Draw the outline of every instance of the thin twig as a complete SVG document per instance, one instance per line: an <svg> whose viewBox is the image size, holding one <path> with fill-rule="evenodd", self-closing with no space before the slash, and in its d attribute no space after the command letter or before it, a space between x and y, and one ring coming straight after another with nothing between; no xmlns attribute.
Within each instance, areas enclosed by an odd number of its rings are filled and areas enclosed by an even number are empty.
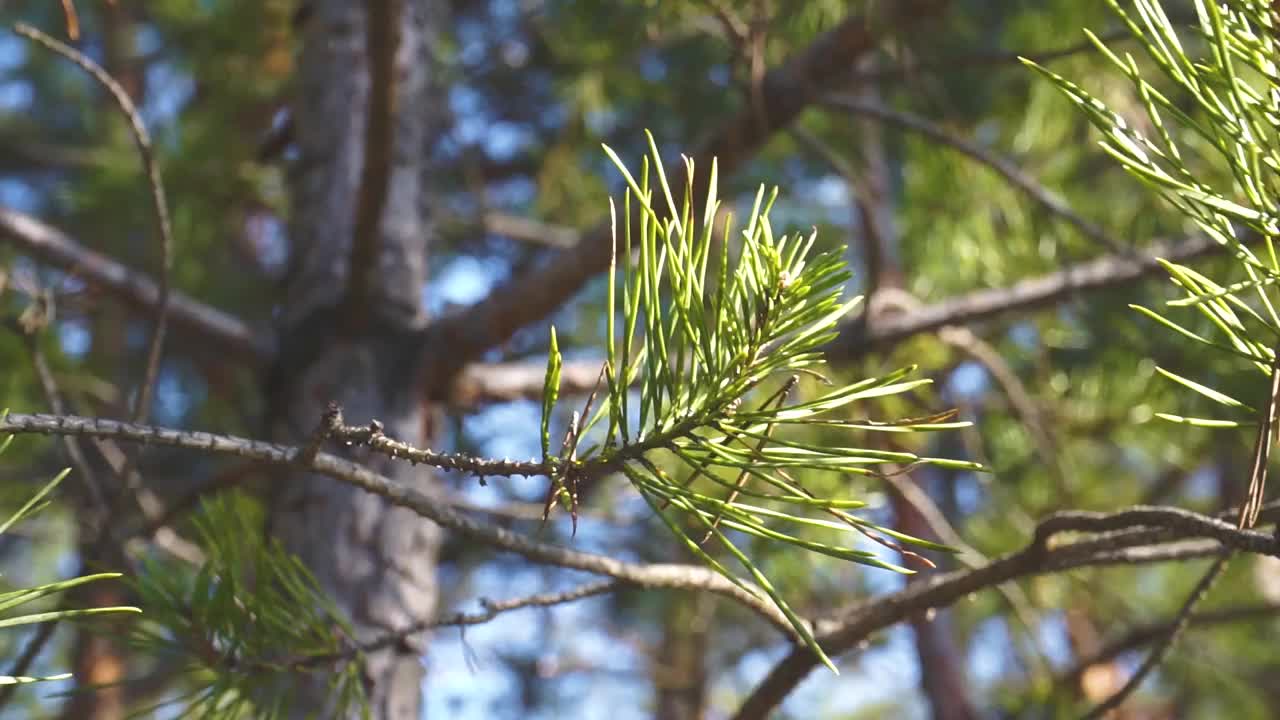
<svg viewBox="0 0 1280 720"><path fill-rule="evenodd" d="M80 38L80 26L78 16L72 0L61 0L61 5L63 10L68 38L77 42Z"/></svg>
<svg viewBox="0 0 1280 720"><path fill-rule="evenodd" d="M1089 668L1110 662L1127 652L1165 637L1172 631L1177 619L1176 615L1171 620L1136 626L1087 657L1079 661L1071 668L1060 675L1058 683L1064 685L1075 683ZM1268 620L1280 615L1280 603L1271 602L1258 604L1224 608L1211 611L1192 613L1189 617L1187 629L1256 620Z"/></svg>
<svg viewBox="0 0 1280 720"><path fill-rule="evenodd" d="M1165 273L1157 258L1172 262L1183 262L1223 252L1226 246L1204 237L1196 237L1175 242L1151 244L1141 255L1112 254L1076 264L1055 272L1022 280L1003 288L977 290L923 306L918 311L885 318L873 326L854 320L846 322L839 337L825 349L829 362L851 360L875 349L888 347L921 333L934 331L948 325L964 325L1013 312L1024 312L1053 304L1078 293L1122 286L1150 274ZM1244 242L1256 242L1255 237Z"/></svg>
<svg viewBox="0 0 1280 720"><path fill-rule="evenodd" d="M144 423L149 415L151 397L158 372L167 324L173 245L171 221L159 167L154 155L151 138L139 112L126 90L97 63L74 48L25 23L17 23L14 27L15 32L64 57L84 70L109 93L128 122L140 158L144 168L152 203L160 247L159 275L157 281L156 325L150 341L144 375L132 416L133 422Z"/></svg>
<svg viewBox="0 0 1280 720"><path fill-rule="evenodd" d="M131 417L134 423L144 423L149 416L153 391L158 377L168 322L173 246L172 225L161 175L154 153L151 138L139 111L126 90L107 71L86 55L25 23L17 23L14 28L16 32L77 65L106 90L126 119L142 164L153 207L160 252L158 275L156 280L157 294L155 326L148 347L144 372ZM117 507L131 497L149 518L155 515L155 503L147 503L152 498L134 471L138 462L138 453L133 453L117 471L121 486L129 490L116 497Z"/></svg>
<svg viewBox="0 0 1280 720"><path fill-rule="evenodd" d="M492 601L482 598L480 602L484 610L478 613L458 613L428 622L375 639L361 646L362 652L371 652L395 645L407 637L425 630L444 627L464 627L486 623L503 613L525 608L554 606L616 591L622 584L615 580L601 580L584 584L566 591L555 593L545 593L502 601Z"/></svg>
<svg viewBox="0 0 1280 720"><path fill-rule="evenodd" d="M1080 232L1083 236L1115 253L1126 254L1131 252L1125 245L1098 226L1075 212L1067 203L1026 173L1013 162L918 116L852 97L832 95L823 99L822 104L827 107L866 117L870 117L895 127L922 135L938 144L952 149L988 167L1051 213L1061 218Z"/></svg>
<svg viewBox="0 0 1280 720"><path fill-rule="evenodd" d="M392 458L405 460L413 464L423 464L445 470L463 471L479 477L520 475L530 477L549 474L551 467L541 461L484 460L457 453L439 452L414 446L385 436L382 424L376 420L365 426L350 426L343 424L343 418L339 409L333 425L326 427L326 437L349 444L362 445Z"/></svg>
<svg viewBox="0 0 1280 720"><path fill-rule="evenodd" d="M88 248L62 231L26 214L7 208L0 208L0 235L25 253L84 281L92 287L101 289L134 308L150 312L159 304L159 285L144 273ZM259 333L240 319L179 292L171 292L168 314L175 328L197 337L224 358L229 356L252 367L268 367L275 353L274 339L265 333Z"/></svg>
<svg viewBox="0 0 1280 720"><path fill-rule="evenodd" d="M485 232L503 236L512 240L563 249L575 247L580 240L581 233L573 228L552 224L521 216L493 211L487 211L481 217L481 224Z"/></svg>
<svg viewBox="0 0 1280 720"><path fill-rule="evenodd" d="M1280 423L1278 416L1280 412L1280 343L1273 348L1273 358L1270 370L1270 391L1260 417L1253 455L1249 486L1238 523L1240 528L1251 528L1256 524L1258 513L1265 499L1265 492L1268 469L1274 434Z"/></svg>
<svg viewBox="0 0 1280 720"><path fill-rule="evenodd" d="M343 427L343 418L341 408L336 402L330 402L307 443L298 457L298 464L304 467L310 466L327 441L339 430ZM378 432L381 433L381 426L378 426Z"/></svg>
<svg viewBox="0 0 1280 720"><path fill-rule="evenodd" d="M1041 64L1083 53L1096 52L1098 47L1089 39L1075 44L1054 50L1039 52L1032 51L1014 52L997 51L977 52L934 60L928 60L859 72L852 77L855 81L893 80L920 74L926 71L941 70L952 72L959 68L982 67L1007 64L1020 67L1020 58L1026 57ZM1125 27L1102 34L1098 37L1106 44L1133 38L1133 33Z"/></svg>
<svg viewBox="0 0 1280 720"><path fill-rule="evenodd" d="M29 329L20 327L15 323L10 326L20 334L26 344L38 386L51 412L56 415L65 415L68 411L61 392L40 346L37 331L33 328ZM61 440L65 452L76 472L79 481L85 485L91 503L100 512L106 513L108 505L101 483L89 462L78 439L65 435ZM98 518L98 522L105 522L106 516Z"/></svg>
<svg viewBox="0 0 1280 720"><path fill-rule="evenodd" d="M472 540L523 556L533 561L609 576L635 586L706 590L735 600L790 636L794 631L789 621L762 591L748 583L737 584L709 568L682 564L637 564L602 555L576 551L532 539L520 533L483 523L439 502L437 497L391 480L355 462L320 451L307 469L379 496ZM278 465L294 465L304 449L225 435L180 430L101 419L66 416L11 414L0 420L0 434L85 435L192 449L210 453L233 455ZM434 465L486 475L524 474L526 464L503 461L487 461L446 454L430 454Z"/></svg>
<svg viewBox="0 0 1280 720"><path fill-rule="evenodd" d="M1152 648L1143 663L1120 689L1082 716L1082 720L1097 720L1118 707L1138 688L1149 674L1164 660L1176 639L1189 624L1194 609L1221 575L1234 551L1224 550L1214 561L1206 573L1202 576L1165 632Z"/></svg>
<svg viewBox="0 0 1280 720"><path fill-rule="evenodd" d="M502 601L479 600L484 610L479 613L468 613L460 612L441 618L419 622L340 651L302 656L282 662L276 661L257 664L263 669L274 669L284 665L296 670L323 668L327 669L334 664L350 662L356 659L362 654L371 653L406 644L411 637L435 628L472 626L489 622L501 614L520 609L538 607L550 607L612 592L622 586L616 580L604 580L587 583L563 592L545 593ZM254 668L256 663L237 661L237 668Z"/></svg>
<svg viewBox="0 0 1280 720"><path fill-rule="evenodd" d="M93 509L88 533L81 541L92 545L118 528L108 523L114 512L107 500L101 484L78 438L64 435L60 440L81 482L85 483ZM150 528L146 533L157 547L187 562L199 564L204 555L197 546L183 538L158 517L164 517L161 501L148 489L135 482L124 484L134 492L140 508L147 517ZM46 402L55 415L64 415L73 410L66 402L39 344L38 332L43 326L44 318L13 322L13 329L21 335L28 348L36 378ZM114 471L122 477L127 465L127 459L109 439L93 438L93 444L103 458Z"/></svg>

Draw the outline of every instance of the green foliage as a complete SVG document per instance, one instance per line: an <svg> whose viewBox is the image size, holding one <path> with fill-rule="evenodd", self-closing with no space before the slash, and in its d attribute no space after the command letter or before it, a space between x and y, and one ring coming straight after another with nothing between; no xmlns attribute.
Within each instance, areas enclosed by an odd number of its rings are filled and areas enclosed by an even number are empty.
<svg viewBox="0 0 1280 720"><path fill-rule="evenodd" d="M206 501L195 525L208 561L193 575L185 569L154 561L134 584L149 621L136 627L130 639L140 649L179 665L195 686L180 700L187 705L182 717L241 718L275 718L287 716L290 698L299 690L288 681L306 675L325 678L334 717L346 717L351 710L364 708L366 702L360 672L361 652L350 643L355 633L300 561L263 536L261 509L240 492L229 492Z"/></svg>
<svg viewBox="0 0 1280 720"><path fill-rule="evenodd" d="M21 614L12 614L15 609L88 583L121 577L119 573L98 573L26 588L0 592L0 630L29 624L53 622L110 614L141 612L137 607L124 606L77 609L67 609ZM61 472L46 484L21 507L0 524L0 536L10 530L13 526L48 506L51 494L69 474L69 469ZM70 678L70 673L39 677L0 675L0 685L23 684ZM6 450L12 439L9 435L0 445L0 452Z"/></svg>
<svg viewBox="0 0 1280 720"><path fill-rule="evenodd" d="M798 478L804 471L878 476L877 466L931 464L954 469L981 469L974 463L823 442L777 432L792 429L903 433L964 427L949 414L887 422L833 417L831 413L867 400L903 393L929 383L929 379L909 379L914 367L830 389L813 399L796 400L793 395L801 373L834 385L816 370L822 363L822 347L836 337L839 323L861 299L841 300L842 289L850 277L840 252L811 253L816 237L775 235L768 216L777 190L766 199L763 187L757 194L735 259L730 255L731 228L717 242L717 169L713 162L705 207L691 207L694 167L686 159L684 201L679 206L650 135L651 163L647 158L637 180L611 148L604 148L627 180L628 189L621 215L614 208L615 254L608 287L608 334L602 405L592 416L590 403L572 419L561 456L550 460L556 468L547 504L567 489L572 512L579 479L604 472L622 472L689 552L744 588L749 587L704 546L712 536L774 601L813 650L830 665L806 627L757 565L739 546L743 539L764 540L871 566L912 572L852 546L812 540L776 526L805 527L893 539L937 551L948 548L883 527L846 511L866 506L864 502L816 496ZM553 330L543 403L543 449L548 453L550 416L558 392L559 358ZM603 441L579 448L583 435L607 417ZM655 455L672 461L686 472L681 480L659 465ZM810 517L817 510L835 520Z"/></svg>
<svg viewBox="0 0 1280 720"><path fill-rule="evenodd" d="M1183 297L1167 303L1167 312L1136 306L1137 311L1184 338L1245 361L1263 374L1271 375L1280 321L1269 290L1280 278L1274 238L1280 231L1275 210L1280 191L1275 172L1280 169L1280 71L1277 67L1276 19L1270 3L1253 0L1196 3L1197 23L1184 41L1158 0L1134 0L1135 14L1108 0L1170 87L1158 87L1147 80L1133 55L1115 53L1093 34L1088 34L1109 61L1125 75L1142 101L1146 123L1130 122L1082 88L1032 62L1026 62L1051 80L1105 134L1100 146L1133 175L1158 192L1201 231L1229 249L1235 260L1231 275L1214 279L1183 264L1163 263ZM1219 408L1227 417L1193 417L1161 412L1158 417L1177 423L1214 428L1248 425L1263 408L1162 367L1161 374ZM1219 183L1196 167L1193 157L1226 168L1230 175ZM1189 312L1199 313L1212 325L1208 332L1190 326L1183 316ZM1203 48L1202 56L1193 58L1186 48ZM1259 238L1263 253L1254 252Z"/></svg>

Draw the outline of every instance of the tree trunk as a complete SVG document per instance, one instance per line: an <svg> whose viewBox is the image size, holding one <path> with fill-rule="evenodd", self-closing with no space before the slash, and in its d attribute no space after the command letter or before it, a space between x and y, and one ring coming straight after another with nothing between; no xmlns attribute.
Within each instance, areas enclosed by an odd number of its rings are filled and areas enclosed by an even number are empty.
<svg viewBox="0 0 1280 720"><path fill-rule="evenodd" d="M302 46L293 111L297 156L290 176L292 265L279 318L282 353L269 381L271 434L280 441L306 442L330 401L341 403L348 423L383 422L387 435L425 446L432 438L433 412L423 404L416 359L409 355L407 338L426 324L421 296L425 285L428 229L420 190L435 111L428 99L433 0L407 0L389 3L399 22L399 41L392 72L395 96L389 176L367 297L352 322L350 310L338 312L349 274L365 150L365 124L369 115L370 63L365 4L341 0L314 0L300 27ZM319 476L300 473L275 480L269 530L308 565L324 589L355 626L358 641L373 639L432 616L437 602L435 571L442 532L428 521L362 491ZM423 639L419 637L367 655L366 686L374 720L416 720L420 717ZM351 450L347 454L403 484L429 491L433 481L428 470ZM292 692L295 717L334 717L323 702L326 677L298 677Z"/></svg>
<svg viewBox="0 0 1280 720"><path fill-rule="evenodd" d="M979 716L969 697L963 654L957 646L950 626L948 609L913 615L910 620L915 636L915 647L920 670L921 689L929 703L933 720L973 720ZM896 529L908 534L937 541L928 523L916 508L897 492L891 494L891 501L897 523ZM920 582L924 576L914 576L907 582ZM908 476L903 482L915 482Z"/></svg>
<svg viewBox="0 0 1280 720"><path fill-rule="evenodd" d="M706 656L709 644L709 634L716 602L712 594L697 592L671 593L665 602L661 643L658 648L651 673L655 690L657 711L655 717L671 720L701 720L704 716L707 682Z"/></svg>
<svg viewBox="0 0 1280 720"><path fill-rule="evenodd" d="M118 621L114 623L76 628L76 637L72 652L73 672L81 692L71 695L60 710L60 717L69 720L121 720L127 716L126 686L122 684L127 678L129 663L122 636L127 629ZM133 601L119 582L99 582L76 588L69 597L71 606L88 608L126 605ZM79 573L88 574L122 566L116 553L100 544L96 547L81 545L82 563Z"/></svg>

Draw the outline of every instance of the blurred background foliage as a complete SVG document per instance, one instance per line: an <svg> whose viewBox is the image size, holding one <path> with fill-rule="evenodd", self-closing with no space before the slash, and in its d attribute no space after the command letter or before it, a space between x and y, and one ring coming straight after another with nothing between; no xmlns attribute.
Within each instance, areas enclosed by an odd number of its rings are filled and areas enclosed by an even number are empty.
<svg viewBox="0 0 1280 720"><path fill-rule="evenodd" d="M796 233L816 226L821 250L847 245L855 276L849 293L894 286L928 303L1049 273L1104 254L1188 236L1194 229L1096 148L1098 135L1055 89L1015 61L1022 54L1077 82L1136 123L1144 116L1130 85L1085 43L1082 26L1125 46L1105 2L1073 0L953 0L939 20L903 36L887 30L844 94L912 115L1016 166L1122 245L1102 247L984 165L920 133L827 106L812 107L720 187L741 217L760 182L781 185L774 225ZM435 78L449 121L435 144L426 198L438 231L424 301L437 313L474 301L547 249L493 230L495 217L516 216L573 232L598 223L622 188L599 143L638 159L648 128L666 151L689 148L751 101L752 63L775 67L843 18L881 3L826 0L578 3L559 0L450 0L437 23L445 47ZM909 474L973 551L990 556L1022 547L1036 519L1058 508L1109 510L1140 502L1215 511L1242 494L1250 434L1152 422L1156 411L1201 416L1186 392L1155 374L1156 363L1241 398L1262 397L1265 380L1225 356L1182 341L1127 307L1156 306L1175 295L1159 274L970 326L999 367L932 333L840 362L833 371L847 381L915 363L934 387L859 408L867 417L908 417L956 406L971 430L908 437L910 451L983 462L989 475L922 467ZM293 1L80 0L81 48L106 66L138 100L159 148L177 234L174 287L264 328L271 323L273 297L288 269L284 153L271 140L283 126L296 40ZM666 709L685 696L710 718L728 716L781 652L776 634L728 604L692 594L625 591L553 609L519 611L474 629L439 631L429 649L426 695L432 717L681 717ZM927 630L900 625L839 660L843 675L816 674L784 704L784 718L945 717L922 678L940 668L920 637L941 632L968 697L954 700L989 717L1067 717L1116 688L1142 655L1139 644L1081 673L1075 665L1127 631L1171 616L1202 569L1195 564L1077 571L1018 583L1023 606L1012 612L1008 594L984 593L940 613ZM37 216L99 251L148 272L156 265L145 189L127 130L102 93L75 69L8 33L0 34L0 204ZM4 312L17 314L37 291L54 293L56 314L39 341L79 413L122 417L143 365L147 321L80 282L0 245L8 281ZM1234 622L1196 628L1139 695L1130 717L1270 717L1277 701L1274 616L1259 612ZM156 395L155 420L170 425L259 436L263 401L256 374L189 337L171 342ZM541 535L626 559L687 559L623 483L609 483L588 497L573 541L566 517L548 524ZM818 614L900 586L904 579L882 571L758 544L749 550L801 614ZM447 545L441 570L444 608L472 608L478 597L507 598L565 584L571 576L460 542ZM79 567L74 524L49 511L0 541L4 585L56 581ZM447 444L487 457L536 455L538 403L528 400L454 409ZM452 493L493 521L535 533L545 486L537 480L490 481L449 477ZM604 285L601 279L553 317L566 359L602 357ZM1201 609L1238 609L1280 602L1271 560L1237 562ZM188 487L249 472L223 459L155 449L143 461L150 482ZM6 509L64 462L51 443L23 440L0 459ZM18 411L44 409L22 336L0 332L3 404ZM894 491L873 477L809 478L819 494L874 499L866 516L899 527ZM10 0L0 15L56 32L65 26L58 2ZM546 323L520 333L492 359L541 361ZM73 628L61 628L37 667L67 667L77 645ZM14 718L55 713L59 701L30 692L4 710ZM181 693L180 681L142 684L130 701L141 705ZM735 20L761 32L758 55L741 50L731 35ZM0 635L0 659L17 657L24 635ZM1222 278L1232 261L1209 258L1196 266ZM1191 17L1191 1L1164 3L1173 17ZM197 513L176 523L194 534Z"/></svg>

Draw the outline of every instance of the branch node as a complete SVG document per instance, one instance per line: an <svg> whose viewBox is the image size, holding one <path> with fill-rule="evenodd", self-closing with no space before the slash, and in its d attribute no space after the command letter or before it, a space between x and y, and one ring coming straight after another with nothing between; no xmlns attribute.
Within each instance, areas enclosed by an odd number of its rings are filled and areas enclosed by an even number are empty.
<svg viewBox="0 0 1280 720"><path fill-rule="evenodd" d="M323 445L343 424L343 419L341 407L337 402L329 402L318 425L312 434L307 444L298 455L297 463L305 467L312 466Z"/></svg>

